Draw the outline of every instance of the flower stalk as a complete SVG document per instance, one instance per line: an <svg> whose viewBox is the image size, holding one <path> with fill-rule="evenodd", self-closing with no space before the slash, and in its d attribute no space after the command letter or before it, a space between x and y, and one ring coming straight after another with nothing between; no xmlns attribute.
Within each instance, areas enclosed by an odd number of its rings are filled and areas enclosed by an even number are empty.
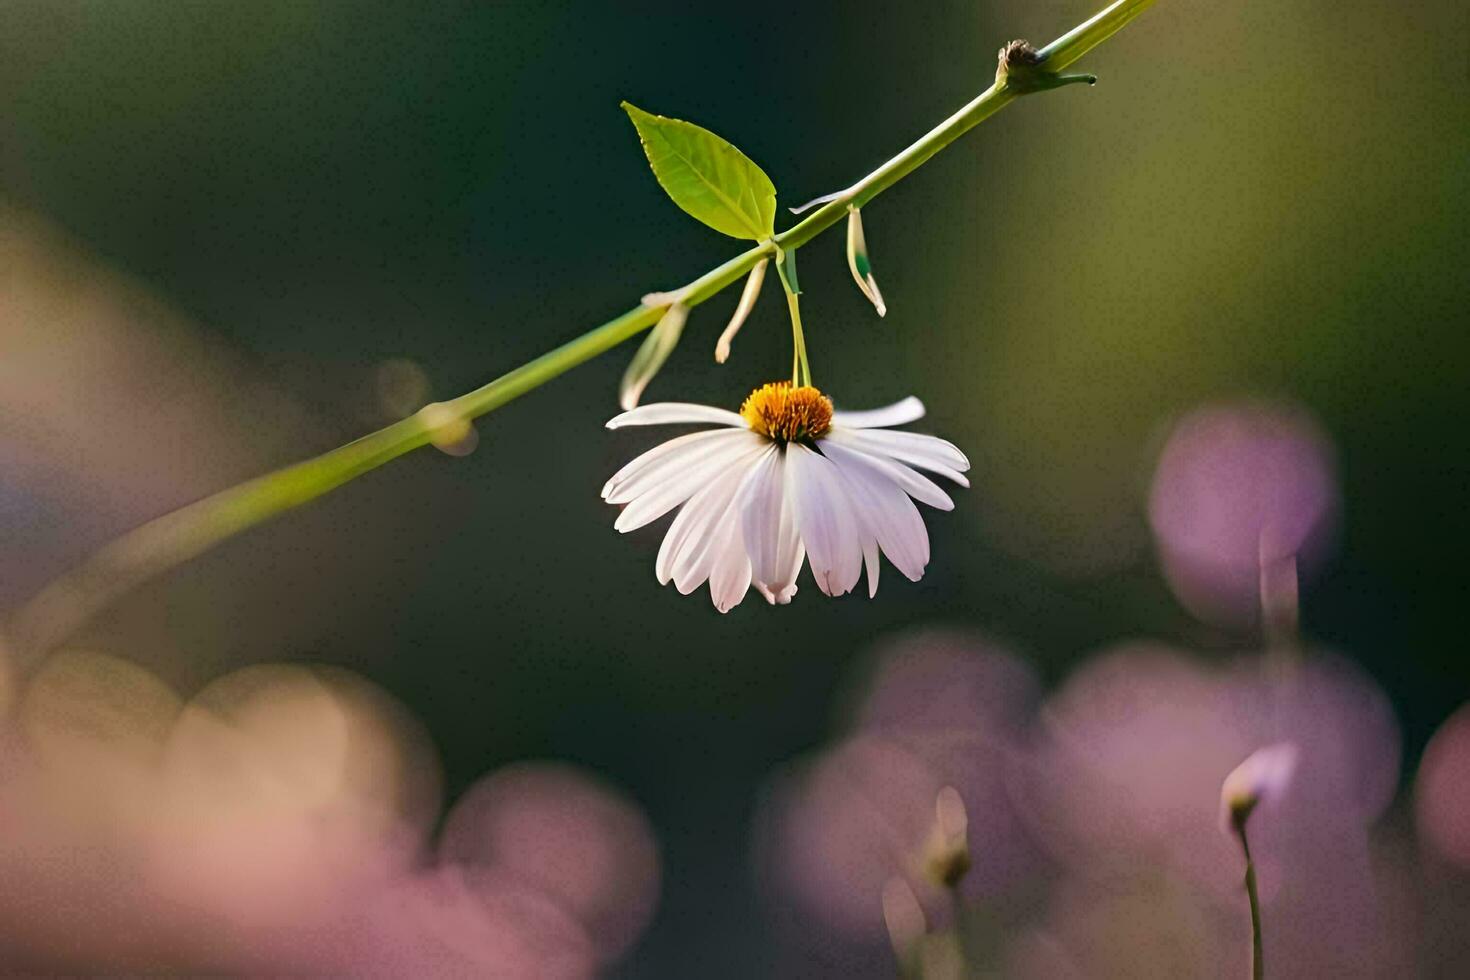
<svg viewBox="0 0 1470 980"><path fill-rule="evenodd" d="M433 419L419 413L321 455L228 488L146 523L115 540L45 588L10 619L0 643L22 667L68 637L104 607L147 579L194 557L233 536L316 499L402 455L434 442L445 414L469 423L659 323L667 315L667 306L642 304L472 391L441 404ZM865 205L978 124L1038 86L1001 77L985 91L857 183L832 197L793 227L742 252L672 292L686 312L749 274L758 264L796 250ZM1119 0L1038 51L1044 72L1059 72L1101 43L1152 4L1153 0ZM795 284L783 278L795 316ZM800 337L799 320L793 317L793 331ZM797 365L810 374L799 352Z"/></svg>
<svg viewBox="0 0 1470 980"><path fill-rule="evenodd" d="M1278 803L1288 791L1296 770L1299 749L1292 743L1278 743L1256 750L1225 777L1221 789L1221 823L1224 830L1239 841L1245 862L1244 885L1249 903L1252 931L1252 980L1262 980L1264 974L1260 904L1255 867L1247 835L1247 824L1252 814L1263 804L1270 806Z"/></svg>
<svg viewBox="0 0 1470 980"><path fill-rule="evenodd" d="M785 251L777 247L777 269L787 301L793 336L793 362L791 383L793 387L812 386L811 374L800 314L799 302L800 287L797 275L795 249Z"/></svg>
<svg viewBox="0 0 1470 980"><path fill-rule="evenodd" d="M1260 904L1255 867L1250 850L1246 828L1246 822L1250 812L1248 808L1237 812L1232 817L1232 828L1240 843L1245 861L1244 885L1248 898L1250 912L1252 935L1252 947L1251 974L1252 980L1264 980L1264 970Z"/></svg>
<svg viewBox="0 0 1470 980"><path fill-rule="evenodd" d="M1277 557L1268 547L1266 533L1262 532L1258 547L1259 602L1262 637L1267 651L1273 654L1290 656L1296 653L1300 645L1299 581L1297 559L1295 553Z"/></svg>

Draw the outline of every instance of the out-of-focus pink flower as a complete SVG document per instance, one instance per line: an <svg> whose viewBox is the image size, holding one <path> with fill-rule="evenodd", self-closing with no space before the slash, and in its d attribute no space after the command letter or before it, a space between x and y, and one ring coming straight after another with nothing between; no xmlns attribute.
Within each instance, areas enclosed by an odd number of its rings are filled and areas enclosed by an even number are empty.
<svg viewBox="0 0 1470 980"><path fill-rule="evenodd" d="M1134 864L1143 856L1152 863L1163 857L1173 865L1233 888L1238 877L1238 849L1219 838L1214 827L1220 780L1253 745L1248 734L1231 725L1228 686L1220 675L1203 670L1184 654L1160 645L1139 643L1105 652L1076 671L1042 708L1040 733L1029 758L1016 769L1017 794L1036 833L1068 866Z"/></svg>
<svg viewBox="0 0 1470 980"><path fill-rule="evenodd" d="M885 935L882 896L886 882L901 877L932 920L942 926L952 913L931 865L941 812L949 831L963 838L945 844L970 862L958 885L970 900L994 894L1034 867L1036 853L1012 807L1005 783L1006 768L1021 742L1038 687L1033 675L1019 662L976 639L949 633L922 633L883 647L859 688L852 714L857 730L839 744L773 778L756 827L756 863L783 926L806 944L849 945L875 944Z"/></svg>
<svg viewBox="0 0 1470 980"><path fill-rule="evenodd" d="M1251 936L1244 889L1239 885L1234 899L1224 902L1156 864L1140 864L1132 875L1071 874L1057 881L1043 914L1024 927L1006 933L1001 975L1014 980L1130 980L1137 977L1194 977L1226 980L1249 975ZM1331 867L1295 877L1265 904L1263 925L1268 976L1360 978L1454 975L1454 970L1426 973L1422 950L1414 948L1421 937L1414 869L1403 846L1375 841L1371 857L1372 875L1365 885L1360 871L1342 875Z"/></svg>
<svg viewBox="0 0 1470 980"><path fill-rule="evenodd" d="M422 734L386 705L386 696L348 675L283 665L260 665L239 670L209 685L184 708L165 748L162 775L166 804L156 821L151 865L154 888L192 906L216 908L241 933L287 930L316 919L320 909L339 906L351 892L376 886L408 868L422 853L439 798L437 763Z"/></svg>
<svg viewBox="0 0 1470 980"><path fill-rule="evenodd" d="M546 763L521 763L502 769L471 787L451 810L441 836L439 852L442 860L458 863L478 873L471 881L492 881L498 889L504 879L521 880L554 899L587 929L602 960L611 960L625 951L648 925L657 902L660 876L658 849L646 819L634 805L590 775L569 766Z"/></svg>
<svg viewBox="0 0 1470 980"><path fill-rule="evenodd" d="M158 805L157 760L181 701L170 688L147 671L123 660L93 653L67 653L52 658L20 691L14 714L0 717L0 962L12 972L94 972L100 963L116 969L141 969L158 962L168 931L178 920L172 909L136 899L137 883L146 875L144 856Z"/></svg>
<svg viewBox="0 0 1470 980"><path fill-rule="evenodd" d="M1322 654L1292 668L1250 659L1226 668L1207 668L1185 655L1157 646L1131 646L1107 652L1076 672L1047 703L1034 755L1016 773L1016 792L1037 835L1074 875L1094 882L1120 882L1153 870L1177 879L1180 898L1192 894L1202 910L1240 910L1240 847L1218 832L1221 785L1240 760L1262 744L1293 742L1301 758L1289 792L1280 799L1270 819L1250 827L1275 963L1284 975L1362 975L1382 964L1386 948L1375 926L1379 916L1368 846L1368 827L1388 803L1398 774L1398 730L1387 700L1370 679L1346 662Z"/></svg>
<svg viewBox="0 0 1470 980"><path fill-rule="evenodd" d="M1105 883L1076 875L1059 883L1040 922L1008 938L1002 975L1013 980L1133 980L1141 977L1214 978L1228 980L1249 974L1249 925L1231 918L1217 923L1179 883L1152 869L1145 869L1134 879Z"/></svg>
<svg viewBox="0 0 1470 980"><path fill-rule="evenodd" d="M1148 512L1165 574L1178 599L1192 612L1209 621L1238 626L1255 622L1259 612L1261 568L1294 559L1299 573L1308 574L1320 560L1335 531L1339 503L1333 455L1327 437L1309 414L1292 407L1246 402L1205 407L1185 417L1173 428L1154 472Z"/></svg>
<svg viewBox="0 0 1470 980"><path fill-rule="evenodd" d="M904 962L926 933L927 925L923 911L907 882L901 877L896 876L884 884L881 895L883 918L888 931L891 946L900 962Z"/></svg>
<svg viewBox="0 0 1470 980"><path fill-rule="evenodd" d="M1216 832L1221 785L1240 760L1263 744L1290 741L1299 751L1300 769L1278 824L1316 826L1339 823L1362 830L1390 802L1398 771L1399 734L1387 697L1357 667L1329 655L1319 655L1296 666L1268 673L1263 662L1251 659L1226 668L1208 668L1186 654L1155 644L1134 644L1107 651L1076 671L1042 709L1041 735L1027 765L1017 770L1016 786L1034 826L1054 851L1069 861L1134 861L1138 853L1167 857L1178 870L1233 891L1238 884L1238 848Z"/></svg>
<svg viewBox="0 0 1470 980"><path fill-rule="evenodd" d="M871 941L883 931L880 898L886 881L899 876L932 907L937 904L934 890L918 872L921 850L934 821L934 800L946 779L922 759L897 744L875 736L859 736L845 742L774 783L769 802L765 863L771 885L810 923L846 938Z"/></svg>
<svg viewBox="0 0 1470 980"><path fill-rule="evenodd" d="M878 646L862 673L852 727L871 732L984 729L1018 732L1028 725L1040 699L1040 686L1032 668L1017 658L974 634L945 630L923 630L895 638Z"/></svg>
<svg viewBox="0 0 1470 980"><path fill-rule="evenodd" d="M1040 684L1029 665L978 635L946 630L925 630L897 637L880 645L862 672L852 719L855 732L890 742L921 762L938 782L935 791L913 801L928 845L952 831L969 859L960 888L971 899L993 894L1034 868L1036 853L1019 825L1005 782L1006 769L1025 742L1040 699ZM926 858L932 856L932 846L924 847Z"/></svg>
<svg viewBox="0 0 1470 980"><path fill-rule="evenodd" d="M527 883L491 871L450 865L399 879L371 897L344 924L330 934L317 968L336 975L378 978L425 977L487 977L496 980L590 980L596 970L595 952L584 928L559 901Z"/></svg>
<svg viewBox="0 0 1470 980"><path fill-rule="evenodd" d="M1380 686L1353 662L1329 652L1315 650L1299 663L1280 663L1248 657L1234 663L1223 676L1229 691L1229 723L1237 730L1252 733L1255 745L1287 740L1298 748L1298 766L1292 779L1289 805L1283 804L1283 814L1299 813L1314 820L1341 820L1346 824L1365 828L1385 812L1397 792L1402 740L1392 704Z"/></svg>
<svg viewBox="0 0 1470 980"><path fill-rule="evenodd" d="M342 670L272 665L251 667L219 679L186 704L156 677L126 661L86 653L55 656L26 687L15 712L0 725L0 960L12 969L40 972L181 972L402 977L483 976L514 980L581 980L637 937L657 889L657 863L647 825L632 806L586 781L547 766L514 768L481 784L514 791L471 796L450 824L465 865L448 862L424 871L429 831L440 807L437 762L420 727L388 695Z"/></svg>
<svg viewBox="0 0 1470 980"><path fill-rule="evenodd" d="M1464 870L1470 870L1470 704L1462 707L1443 723L1426 747L1415 784L1415 818L1420 838L1442 859Z"/></svg>

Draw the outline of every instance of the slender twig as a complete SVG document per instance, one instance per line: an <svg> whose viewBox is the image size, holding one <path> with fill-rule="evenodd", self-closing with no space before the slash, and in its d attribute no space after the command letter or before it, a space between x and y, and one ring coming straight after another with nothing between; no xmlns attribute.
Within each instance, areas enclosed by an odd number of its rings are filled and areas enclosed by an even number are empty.
<svg viewBox="0 0 1470 980"><path fill-rule="evenodd" d="M644 303L475 390L316 457L232 487L142 525L109 544L48 586L12 617L4 636L11 655L29 660L63 640L113 600L149 578L198 555L230 537L321 496L364 473L434 441L446 419L467 420L482 416L656 324L664 307ZM849 209L868 203L970 129L1024 94L1023 88L1002 77L980 95L887 162L786 231L734 257L673 292L688 307L696 306L742 278L758 263L783 250L792 252L848 216ZM1041 67L1054 72L1071 64L1147 8L1154 0L1119 0L1039 51Z"/></svg>

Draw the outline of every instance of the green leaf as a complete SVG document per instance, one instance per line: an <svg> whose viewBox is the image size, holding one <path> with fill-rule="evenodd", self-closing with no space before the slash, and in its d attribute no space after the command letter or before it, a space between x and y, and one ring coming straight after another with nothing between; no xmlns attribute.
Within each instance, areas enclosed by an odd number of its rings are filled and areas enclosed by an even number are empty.
<svg viewBox="0 0 1470 980"><path fill-rule="evenodd" d="M761 241L774 235L775 187L762 169L727 141L692 123L650 114L625 101L621 104L635 126L652 169L661 186L679 207L710 227L731 237Z"/></svg>

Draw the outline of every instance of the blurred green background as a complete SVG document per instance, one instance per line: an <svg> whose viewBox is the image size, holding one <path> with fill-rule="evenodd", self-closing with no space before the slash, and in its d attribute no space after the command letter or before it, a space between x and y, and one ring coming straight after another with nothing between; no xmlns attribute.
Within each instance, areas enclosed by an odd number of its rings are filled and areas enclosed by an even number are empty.
<svg viewBox="0 0 1470 980"><path fill-rule="evenodd" d="M964 447L976 466L953 514L928 516L935 559L921 584L887 573L878 599L825 600L806 579L792 607L769 609L753 594L728 617L653 581L657 529L620 537L596 491L612 471L659 435L603 431L631 346L585 366L480 422L481 447L465 460L422 451L160 579L101 616L77 642L140 662L187 692L238 664L278 659L350 665L409 704L442 750L449 794L508 759L554 756L603 772L646 807L665 851L664 904L625 974L755 976L768 967L762 906L749 874L748 821L766 772L824 739L846 671L873 637L923 623L965 624L1007 640L1052 681L1102 643L1144 633L1220 652L1252 643L1199 625L1179 609L1158 576L1141 504L1163 426L1201 401L1249 393L1290 398L1316 412L1337 444L1346 514L1338 553L1303 596L1306 632L1361 661L1392 695L1406 731L1407 766L1467 690L1466 268L1470 268L1470 14L1460 0L1395 5L1163 1L1082 63L1102 79L1013 105L864 210L868 241L891 313L880 321L851 284L836 232L801 251L806 325L817 381L850 408L921 395L931 412L923 427ZM1043 44L1095 11L1091 1L768 4L3 3L0 41L0 270L14 286L19 240L67 257L56 295L84 294L101 276L128 295L130 332L100 353L86 329L3 336L0 376L66 392L81 370L125 376L141 406L78 394L53 432L60 476L5 475L3 603L11 607L110 535L208 491L341 443L387 420L374 386L384 361L415 361L437 398L457 394L720 262L738 249L663 199L618 100L706 125L741 147L772 175L785 206L849 184L990 84L996 47L1016 35ZM731 405L790 365L785 311L771 287L722 368L710 356L735 292L702 306L648 397ZM192 436L151 427L187 406L216 420ZM126 356L141 336L172 359Z"/></svg>

